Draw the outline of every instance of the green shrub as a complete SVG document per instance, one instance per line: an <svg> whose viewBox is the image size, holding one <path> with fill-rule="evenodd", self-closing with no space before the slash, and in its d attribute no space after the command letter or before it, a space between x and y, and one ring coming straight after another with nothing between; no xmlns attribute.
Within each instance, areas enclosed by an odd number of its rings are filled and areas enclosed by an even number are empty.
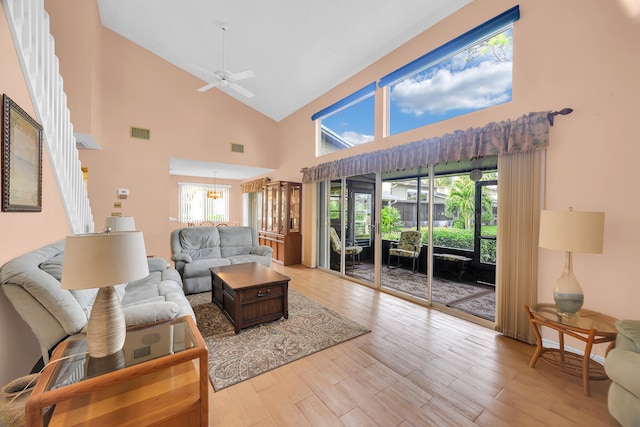
<svg viewBox="0 0 640 427"><path fill-rule="evenodd" d="M483 262L496 264L496 240L486 240L482 239L481 242L480 260Z"/></svg>
<svg viewBox="0 0 640 427"><path fill-rule="evenodd" d="M433 236L434 246L446 247L472 251L474 246L474 235L473 230L468 230L456 228L439 228L434 228L434 234ZM423 242L426 243L427 237L426 232L423 238Z"/></svg>
<svg viewBox="0 0 640 427"><path fill-rule="evenodd" d="M381 231L383 235L397 232L399 237L399 232L402 230L403 226L400 213L398 209L394 207L386 205L382 208L381 213Z"/></svg>

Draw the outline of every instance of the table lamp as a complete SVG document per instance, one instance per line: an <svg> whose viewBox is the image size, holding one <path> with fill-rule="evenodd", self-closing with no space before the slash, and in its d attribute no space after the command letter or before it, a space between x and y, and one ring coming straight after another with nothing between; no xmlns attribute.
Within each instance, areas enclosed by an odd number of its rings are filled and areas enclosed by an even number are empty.
<svg viewBox="0 0 640 427"><path fill-rule="evenodd" d="M87 337L87 344L89 355L96 358L109 356L121 350L124 343L126 326L120 299L113 285L125 283L146 277L149 273L143 236L142 232L133 231L131 232L110 232L69 236L65 239L65 252L62 277L62 288L73 290L99 288L88 322Z"/></svg>
<svg viewBox="0 0 640 427"><path fill-rule="evenodd" d="M136 231L134 217L130 216L110 216L105 218L105 229L108 228L112 231Z"/></svg>
<svg viewBox="0 0 640 427"><path fill-rule="evenodd" d="M539 246L543 248L566 251L564 269L554 288L554 299L559 312L562 316L569 317L578 312L584 303L584 294L573 271L573 253L602 253L605 212L581 212L570 209L565 211L557 211L545 210L541 211L540 219Z"/></svg>

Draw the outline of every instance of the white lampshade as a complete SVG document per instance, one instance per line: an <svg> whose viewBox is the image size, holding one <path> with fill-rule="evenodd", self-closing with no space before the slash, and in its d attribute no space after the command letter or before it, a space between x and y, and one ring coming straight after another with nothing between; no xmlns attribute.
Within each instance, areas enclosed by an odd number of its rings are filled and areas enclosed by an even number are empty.
<svg viewBox="0 0 640 427"><path fill-rule="evenodd" d="M135 231L135 224L134 217L130 216L110 216L105 218L105 227L111 228L111 231Z"/></svg>
<svg viewBox="0 0 640 427"><path fill-rule="evenodd" d="M66 289L79 289L96 288L118 284L125 283L145 277L149 274L143 235L141 231L117 232L75 235L66 237L62 281L62 287Z"/></svg>
<svg viewBox="0 0 640 427"><path fill-rule="evenodd" d="M560 211L542 210L540 217L540 223L539 246L544 248L579 253L602 253L603 247L604 224L605 212L585 212L569 210Z"/></svg>
<svg viewBox="0 0 640 427"><path fill-rule="evenodd" d="M89 355L94 358L102 358L114 355L122 350L126 334L126 324L119 296L113 285L125 283L146 277L149 273L143 236L142 232L134 231L112 232L71 236L66 237L62 279L62 288L73 290L99 288L88 320L87 331L87 347Z"/></svg>
<svg viewBox="0 0 640 427"><path fill-rule="evenodd" d="M573 253L602 253L604 228L604 212L578 212L571 209L564 211L541 211L540 219L539 246L544 248L565 251L565 265L562 273L555 286L553 295L559 314L565 317L569 317L578 313L584 303L584 293L573 271Z"/></svg>

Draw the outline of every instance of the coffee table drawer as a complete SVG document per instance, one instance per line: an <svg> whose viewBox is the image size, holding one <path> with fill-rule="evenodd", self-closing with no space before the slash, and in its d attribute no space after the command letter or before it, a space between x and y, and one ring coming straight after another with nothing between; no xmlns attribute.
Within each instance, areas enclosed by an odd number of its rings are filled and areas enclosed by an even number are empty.
<svg viewBox="0 0 640 427"><path fill-rule="evenodd" d="M277 298L282 296L284 292L285 285L281 283L279 284L271 285L253 289L249 289L242 292L243 294L243 302L248 303L253 301L257 301L265 299Z"/></svg>
<svg viewBox="0 0 640 427"><path fill-rule="evenodd" d="M285 316L284 301L282 295L280 297L267 299L268 300L257 300L254 302L245 302L240 306L240 310L242 310L241 322L240 327L243 328L273 320L277 320Z"/></svg>

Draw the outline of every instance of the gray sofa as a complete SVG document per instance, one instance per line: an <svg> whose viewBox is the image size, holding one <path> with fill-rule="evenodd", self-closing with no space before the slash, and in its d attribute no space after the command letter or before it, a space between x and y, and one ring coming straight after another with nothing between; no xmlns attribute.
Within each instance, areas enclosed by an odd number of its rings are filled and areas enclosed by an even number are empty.
<svg viewBox="0 0 640 427"><path fill-rule="evenodd" d="M609 389L608 398L608 405L609 411L614 418L624 426L640 426L640 320L619 320L615 322L618 332L615 347L607 354L605 362L605 370L612 382Z"/></svg>
<svg viewBox="0 0 640 427"><path fill-rule="evenodd" d="M0 270L0 285L14 307L31 328L39 341L44 361L48 361L48 354L58 343L70 336L86 333L86 328L97 289L67 290L61 287L62 268L65 242L61 241L20 256L6 263ZM150 275L145 278L125 284L116 285L116 289L121 297L126 322L129 326L190 315L195 319L194 313L182 290L180 277L175 269L167 268L167 261L160 258L148 259Z"/></svg>
<svg viewBox="0 0 640 427"><path fill-rule="evenodd" d="M175 263L175 267L182 277L183 289L186 294L197 293L211 291L211 275L209 268L214 267L235 264L254 262L270 267L273 248L266 246L259 246L257 231L253 227L237 226L192 226L171 231L171 241L172 259Z"/></svg>

